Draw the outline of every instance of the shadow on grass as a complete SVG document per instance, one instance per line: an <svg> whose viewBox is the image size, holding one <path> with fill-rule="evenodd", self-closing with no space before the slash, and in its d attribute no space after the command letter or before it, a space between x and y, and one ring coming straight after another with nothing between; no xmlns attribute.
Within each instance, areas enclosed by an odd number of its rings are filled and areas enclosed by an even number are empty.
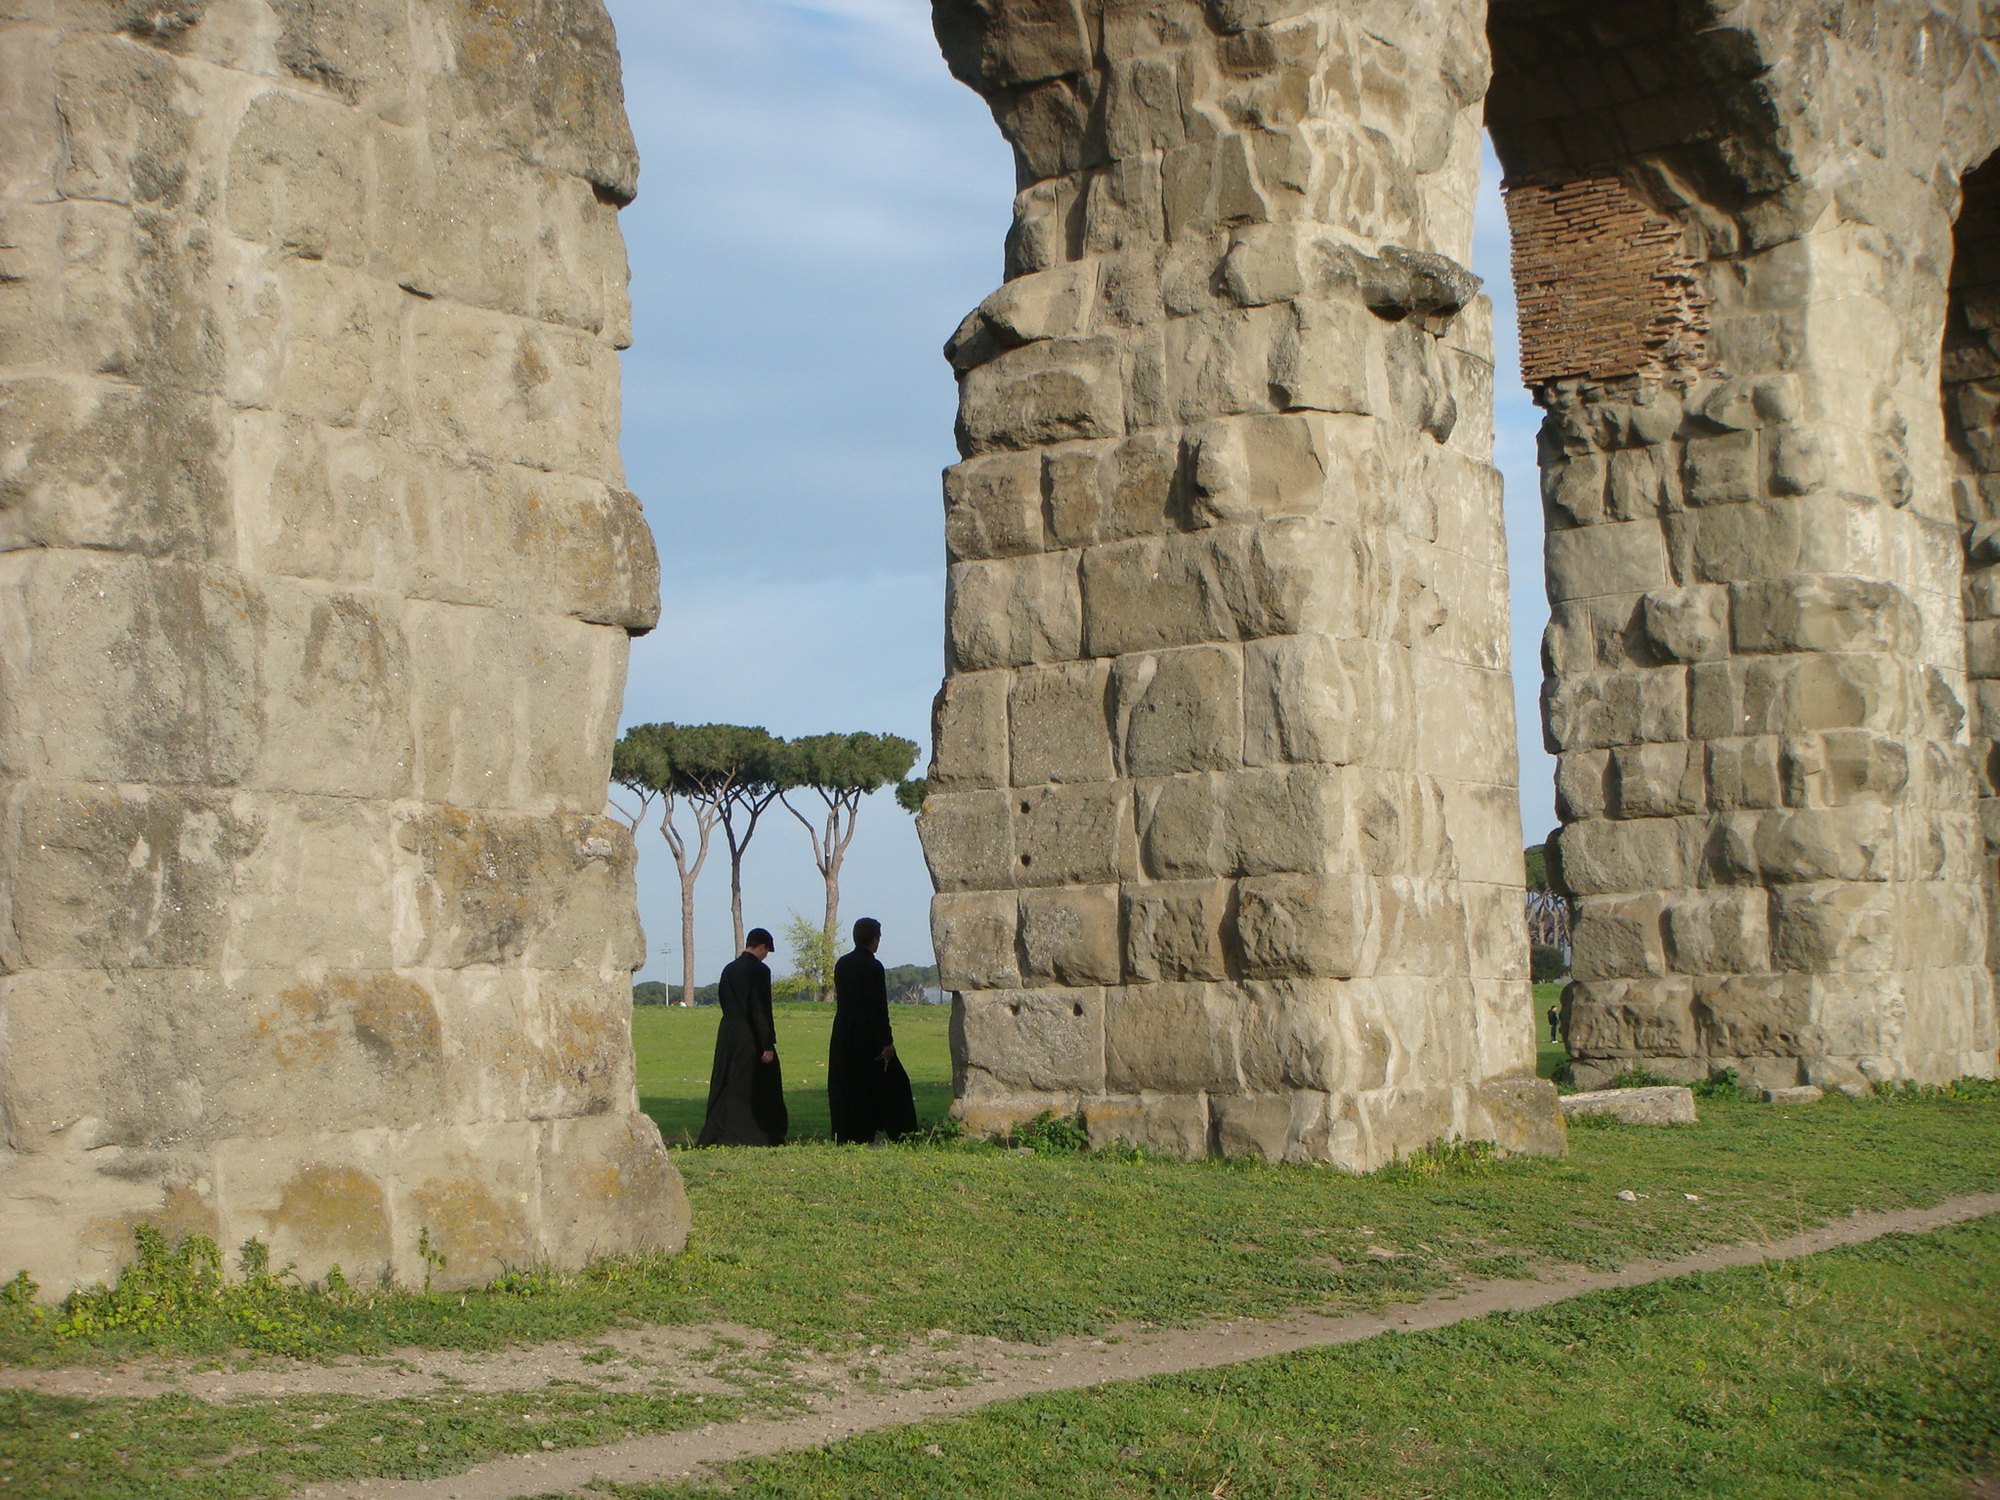
<svg viewBox="0 0 2000 1500"><path fill-rule="evenodd" d="M706 1096L691 1098L641 1094L640 1107L656 1122L669 1148L692 1148L701 1130L706 1110ZM790 1117L789 1140L830 1141L832 1137L826 1092L819 1088L788 1088L785 1095ZM945 1117L953 1100L949 1082L912 1080L919 1126L926 1129Z"/></svg>

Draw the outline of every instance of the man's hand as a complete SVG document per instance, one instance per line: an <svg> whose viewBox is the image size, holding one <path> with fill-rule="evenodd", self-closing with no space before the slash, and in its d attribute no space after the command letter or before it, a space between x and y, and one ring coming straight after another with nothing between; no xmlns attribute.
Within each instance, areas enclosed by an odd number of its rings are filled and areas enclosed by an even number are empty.
<svg viewBox="0 0 2000 1500"><path fill-rule="evenodd" d="M885 1062L895 1061L896 1055L896 1050L893 1043L883 1049L880 1055L881 1060Z"/></svg>
<svg viewBox="0 0 2000 1500"><path fill-rule="evenodd" d="M775 1050L768 1049L760 1054L760 1061L765 1064L769 1064L776 1061L776 1055Z"/></svg>

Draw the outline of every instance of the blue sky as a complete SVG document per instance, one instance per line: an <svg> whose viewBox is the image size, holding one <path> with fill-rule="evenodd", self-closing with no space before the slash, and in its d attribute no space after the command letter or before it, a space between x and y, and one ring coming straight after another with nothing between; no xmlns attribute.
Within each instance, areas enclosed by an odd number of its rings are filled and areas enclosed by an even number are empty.
<svg viewBox="0 0 2000 1500"><path fill-rule="evenodd" d="M627 102L642 159L639 199L622 214L633 274L635 346L624 356L624 450L630 486L644 499L662 558L662 626L634 644L624 719L759 723L782 735L867 729L927 742L928 708L942 671L943 540L938 471L951 461L955 388L939 348L964 314L998 284L1013 187L1011 157L978 98L948 77L930 34L928 0L608 0L623 51ZM1535 709L1543 605L1533 459L1536 412L1517 385L1504 227L1489 169L1474 264L1495 297L1502 391L1497 459L1506 477L1514 579L1516 684L1523 729L1524 821L1532 839L1552 826L1551 764L1541 753ZM867 913L885 921L885 961L929 963L928 880L910 817L880 796L865 808L842 881L843 924ZM746 919L779 929L791 910L817 916L823 897L803 830L783 814L760 829L746 866ZM659 833L641 831L640 900L651 952L643 978L679 977L677 881ZM725 855L716 853L698 885L697 974L706 984L730 956Z"/></svg>

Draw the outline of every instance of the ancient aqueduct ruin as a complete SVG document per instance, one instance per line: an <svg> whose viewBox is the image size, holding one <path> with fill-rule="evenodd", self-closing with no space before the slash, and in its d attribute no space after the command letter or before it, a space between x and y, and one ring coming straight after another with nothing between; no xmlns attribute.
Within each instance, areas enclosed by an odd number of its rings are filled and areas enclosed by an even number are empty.
<svg viewBox="0 0 2000 1500"><path fill-rule="evenodd" d="M1989 920L2000 812L2000 14L1971 0L936 0L946 61L988 100L1020 166L1005 282L951 338L964 460L947 473L948 652L923 829L969 1123L1079 1110L1095 1138L1368 1166L1449 1133L1560 1150L1550 1088L1534 1080L1488 307L1467 271L1482 123L1506 169L1527 380L1546 409L1547 734L1560 755L1560 872L1579 905L1567 1034L1586 1082L1628 1067L1847 1087L1995 1072ZM0 781L0 1263L57 1290L113 1269L138 1223L270 1242L279 1262L417 1277L424 1231L462 1282L526 1260L680 1242L686 1200L633 1088L627 983L640 954L629 836L600 814L630 635L656 620L657 562L617 450L627 274L616 214L637 186L612 30L598 0L19 0L1 12Z"/></svg>

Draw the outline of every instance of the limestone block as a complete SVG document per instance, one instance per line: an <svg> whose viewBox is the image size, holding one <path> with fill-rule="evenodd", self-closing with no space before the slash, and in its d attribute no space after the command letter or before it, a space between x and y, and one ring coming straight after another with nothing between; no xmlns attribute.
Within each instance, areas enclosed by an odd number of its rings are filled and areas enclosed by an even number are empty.
<svg viewBox="0 0 2000 1500"><path fill-rule="evenodd" d="M598 970L545 970L528 974L485 968L426 974L442 1026L445 1057L434 1069L443 1074L450 1116L462 1123L514 1119L553 1120L615 1115L636 1086L630 1039L630 1009L622 974L608 977Z"/></svg>
<svg viewBox="0 0 2000 1500"><path fill-rule="evenodd" d="M934 22L940 45L954 77L977 89L992 86L1012 87L1083 71L1089 65L1091 50L1090 31L1080 7L1071 0L1054 0L1028 7L995 6L974 0L946 0L935 11Z"/></svg>
<svg viewBox="0 0 2000 1500"><path fill-rule="evenodd" d="M1713 1057L1738 1058L1768 1056L1790 1060L1821 1049L1806 1029L1814 1023L1812 1013L1813 981L1794 976L1765 978L1747 976L1697 982L1694 994L1693 1011L1700 1038L1700 1050Z"/></svg>
<svg viewBox="0 0 2000 1500"><path fill-rule="evenodd" d="M1521 925L1510 920L1522 903L1522 888L1511 883L1490 885L1463 880L1457 888L1457 900L1463 911L1464 942L1469 956L1469 973L1480 983L1496 978L1511 981L1528 981L1530 959L1528 938ZM1522 1003L1521 1014L1532 1018L1532 1003Z"/></svg>
<svg viewBox="0 0 2000 1500"><path fill-rule="evenodd" d="M1249 416L1196 424L1183 437L1194 489L1196 515L1216 523L1311 515L1321 506L1328 473L1312 425L1298 416Z"/></svg>
<svg viewBox="0 0 2000 1500"><path fill-rule="evenodd" d="M1734 643L1737 652L1882 652L1897 655L1915 654L1923 635L1916 607L1901 589L1881 580L1811 575L1734 585L1730 590Z"/></svg>
<svg viewBox="0 0 2000 1500"><path fill-rule="evenodd" d="M1234 132L1216 138L1193 141L1165 153L1162 163L1167 234L1172 241L1201 236L1219 226L1269 220L1270 214L1246 140Z"/></svg>
<svg viewBox="0 0 2000 1500"><path fill-rule="evenodd" d="M1073 660L1082 655L1082 606L1076 562L1071 554L1053 553L1029 558L955 564L947 574L947 643L954 669L964 671Z"/></svg>
<svg viewBox="0 0 2000 1500"><path fill-rule="evenodd" d="M643 960L643 940L629 896L634 850L628 831L613 819L577 814L518 814L431 805L400 815L395 833L399 905L406 902L405 929L415 928L413 961L438 969L497 963L524 963L530 967L630 970Z"/></svg>
<svg viewBox="0 0 2000 1500"><path fill-rule="evenodd" d="M1671 455L1656 448L1642 447L1616 450L1607 457L1606 514L1610 520L1625 521L1649 519L1679 506L1682 496L1677 474L1673 471Z"/></svg>
<svg viewBox="0 0 2000 1500"><path fill-rule="evenodd" d="M1138 786L1135 790L1135 811L1138 823L1140 850L1146 873L1156 879L1200 878L1223 872L1227 866L1221 839L1222 823L1223 778L1216 775L1190 775Z"/></svg>
<svg viewBox="0 0 2000 1500"><path fill-rule="evenodd" d="M1111 1093L1138 1093L1145 1087L1175 1094L1236 1092L1241 1086L1236 1059L1236 997L1223 985L1194 983L1161 983L1118 987L1105 991L1103 1031L1104 1088Z"/></svg>
<svg viewBox="0 0 2000 1500"><path fill-rule="evenodd" d="M1668 972L1662 932L1663 900L1657 893L1625 896L1589 896L1577 898L1572 923L1572 966L1579 979L1593 980L1663 976Z"/></svg>
<svg viewBox="0 0 2000 1500"><path fill-rule="evenodd" d="M1633 1055L1684 1056L1694 1050L1696 1041L1693 985L1687 978L1673 978L1660 982L1579 980L1564 991L1564 1036L1571 1053L1581 1057Z"/></svg>
<svg viewBox="0 0 2000 1500"><path fill-rule="evenodd" d="M1236 602L1241 601L1242 551L1240 538L1232 536L1216 541L1204 536L1166 539L1150 538L1092 548L1084 555L1082 569L1084 652L1095 657L1116 656L1236 638Z"/></svg>
<svg viewBox="0 0 2000 1500"><path fill-rule="evenodd" d="M1719 812L1741 808L1776 808L1781 802L1782 784L1778 762L1781 741L1775 736L1710 740L1706 746L1708 806Z"/></svg>
<svg viewBox="0 0 2000 1500"><path fill-rule="evenodd" d="M371 249L371 269L385 281L431 297L446 297L468 306L563 323L595 333L603 329L602 290L554 281L547 304L537 294L537 274L562 226L570 226L573 254L605 253L578 233L585 211L580 198L564 204L561 179L472 139L416 138L402 131L379 129L370 134L378 174L374 194L378 231ZM544 217L544 200L558 210Z"/></svg>
<svg viewBox="0 0 2000 1500"><path fill-rule="evenodd" d="M574 620L412 602L405 615L418 750L415 782L422 797L469 807L539 807L592 812L600 810L624 682L626 646L620 637ZM471 660L512 689L472 698L461 690L464 664Z"/></svg>
<svg viewBox="0 0 2000 1500"><path fill-rule="evenodd" d="M1609 805L1619 819L1659 819L1700 812L1708 805L1704 774L1706 759L1702 747L1683 743L1625 745L1610 752Z"/></svg>
<svg viewBox="0 0 2000 1500"><path fill-rule="evenodd" d="M226 182L226 220L232 233L281 253L352 267L366 263L364 178L354 168L364 157L364 130L359 118L334 104L308 100L296 94L273 90L254 99L245 111L230 148Z"/></svg>
<svg viewBox="0 0 2000 1500"><path fill-rule="evenodd" d="M1558 761L1556 773L1557 815L1566 822L1575 823L1606 817L1609 804L1608 780L1611 752L1575 750L1563 754Z"/></svg>
<svg viewBox="0 0 2000 1500"><path fill-rule="evenodd" d="M0 392L0 432L4 432L7 477L0 485L8 503L0 509L0 549L76 546L199 559L210 552L227 527L227 500L222 478L222 441L217 413L208 399L183 390L133 387L116 382L29 377L9 381Z"/></svg>
<svg viewBox="0 0 2000 1500"><path fill-rule="evenodd" d="M1029 985L1050 984L1069 987L1091 987L1118 983L1124 977L1121 963L1118 889L1110 885L1021 892L1019 900L1019 947L1022 979Z"/></svg>
<svg viewBox="0 0 2000 1500"><path fill-rule="evenodd" d="M1725 656L1729 651L1728 595L1722 588L1712 587L1654 590L1646 595L1643 604L1644 629L1648 643L1666 659L1688 663Z"/></svg>
<svg viewBox="0 0 2000 1500"><path fill-rule="evenodd" d="M1680 741L1689 734L1689 669L1674 667L1581 674L1544 685L1543 705L1545 736L1551 753L1646 742L1659 743ZM1704 719L1694 726L1695 733L1703 734L1703 726L1716 720ZM1717 734L1745 732L1725 727L1715 730ZM1695 678L1695 694L1700 693L1701 679ZM1717 668L1729 668L1734 663L1715 663Z"/></svg>
<svg viewBox="0 0 2000 1500"><path fill-rule="evenodd" d="M1347 807L1340 775L1314 766L1249 770L1227 778L1221 832L1224 873L1249 876L1319 870L1343 830Z"/></svg>
<svg viewBox="0 0 2000 1500"><path fill-rule="evenodd" d="M970 1067L992 1083L1018 1090L1102 1092L1106 1086L1107 992L1092 987L978 992L963 996L964 1044Z"/></svg>
<svg viewBox="0 0 2000 1500"><path fill-rule="evenodd" d="M1622 820L1597 819L1572 823L1561 830L1556 841L1560 853L1561 885L1573 895L1586 896L1677 887L1691 883L1685 839L1680 825L1669 817Z"/></svg>
<svg viewBox="0 0 2000 1500"><path fill-rule="evenodd" d="M1340 641L1316 634L1249 642L1243 646L1245 763L1268 766L1287 762L1360 763L1387 761L1416 735L1415 690L1405 651L1374 641Z"/></svg>
<svg viewBox="0 0 2000 1500"><path fill-rule="evenodd" d="M1474 1088L1475 1105L1485 1117L1483 1135L1489 1135L1502 1154L1563 1155L1567 1150L1567 1136L1554 1085L1525 1070L1484 1078Z"/></svg>
<svg viewBox="0 0 2000 1500"><path fill-rule="evenodd" d="M462 130L538 166L586 179L618 205L630 202L636 191L638 160L624 108L615 34L601 0L579 1L518 14L469 8L453 12L445 28L458 67L438 74L429 98L434 124L459 121Z"/></svg>
<svg viewBox="0 0 2000 1500"><path fill-rule="evenodd" d="M1164 1156L1193 1159L1208 1155L1211 1150L1207 1096L1203 1094L1142 1093L1099 1097L1086 1102L1081 1114L1093 1151L1121 1143Z"/></svg>
<svg viewBox="0 0 2000 1500"><path fill-rule="evenodd" d="M1755 838L1755 866L1765 880L1778 883L1809 882L1822 880L1879 881L1892 879L1894 850L1889 810L1864 806L1845 809L1805 810L1764 814L1758 821Z"/></svg>
<svg viewBox="0 0 2000 1500"><path fill-rule="evenodd" d="M1373 892L1369 881L1302 875L1267 875L1239 883L1236 934L1246 979L1281 979L1310 976L1348 978L1365 971L1363 952Z"/></svg>
<svg viewBox="0 0 2000 1500"><path fill-rule="evenodd" d="M1606 1116L1634 1125L1694 1125L1697 1120L1692 1092L1688 1087L1666 1086L1593 1091L1562 1096L1557 1101L1565 1120Z"/></svg>
<svg viewBox="0 0 2000 1500"><path fill-rule="evenodd" d="M1130 793L1118 782L1075 785L1057 785L1018 790L1013 795L1013 849L1015 857L1009 880L1020 888L1111 884L1125 876L1131 858L1127 851Z"/></svg>
<svg viewBox="0 0 2000 1500"><path fill-rule="evenodd" d="M1809 973L1884 972L1897 967L1899 901L1893 888L1882 885L1829 883L1782 886L1771 892L1772 966L1780 970ZM1906 939L1930 948L1934 934L1920 931L1908 933Z"/></svg>
<svg viewBox="0 0 2000 1500"><path fill-rule="evenodd" d="M1606 518L1605 494L1607 482L1607 464L1605 456L1597 453L1584 453L1550 462L1541 471L1541 491L1545 513L1551 527L1579 527L1597 525Z"/></svg>
<svg viewBox="0 0 2000 1500"><path fill-rule="evenodd" d="M1011 748L1010 780L1014 786L1033 786L1051 782L1093 782L1110 780L1114 773L1110 701L1112 672L1105 662L1082 662L1016 672L1008 694L1008 744Z"/></svg>
<svg viewBox="0 0 2000 1500"><path fill-rule="evenodd" d="M605 1253L605 1247L678 1253L685 1245L690 1217L685 1189L651 1119L638 1113L609 1112L605 1114L541 1121L537 1135L537 1164L540 1180L540 1241L559 1263L580 1264Z"/></svg>
<svg viewBox="0 0 2000 1500"><path fill-rule="evenodd" d="M14 787L5 810L5 826L20 843L13 863L9 941L2 950L10 964L49 963L61 966L110 967L198 964L219 959L228 930L231 886L241 861L258 847L268 828L258 807L204 790L32 782Z"/></svg>
<svg viewBox="0 0 2000 1500"><path fill-rule="evenodd" d="M1695 975L1768 972L1774 966L1769 896L1760 888L1735 888L1678 894L1668 902L1665 913L1666 955L1669 966L1676 972Z"/></svg>
<svg viewBox="0 0 2000 1500"><path fill-rule="evenodd" d="M962 374L959 427L961 451L968 457L998 449L1022 449L1069 439L1120 436L1125 425L1117 346L1109 338L1044 340L1006 351Z"/></svg>
<svg viewBox="0 0 2000 1500"><path fill-rule="evenodd" d="M1911 782L1909 751L1901 740L1863 730L1841 730L1821 735L1789 737L1783 741L1780 764L1787 805L1806 807L1844 806L1858 802L1895 803Z"/></svg>
<svg viewBox="0 0 2000 1500"><path fill-rule="evenodd" d="M268 613L256 587L232 572L81 551L50 551L0 557L0 588L19 627L9 633L0 661L9 708L0 745L0 765L23 772L89 779L228 785L246 776L260 750L264 725L258 693L258 651Z"/></svg>
<svg viewBox="0 0 2000 1500"><path fill-rule="evenodd" d="M1696 664L1689 672L1689 730L1699 739L1847 728L1894 728L1905 715L1906 686L1897 663L1879 656L1799 653Z"/></svg>
<svg viewBox="0 0 2000 1500"><path fill-rule="evenodd" d="M1699 506L1742 503L1761 497L1763 490L1758 434L1754 431L1732 431L1715 436L1690 438L1683 447L1682 488L1689 504Z"/></svg>
<svg viewBox="0 0 2000 1500"><path fill-rule="evenodd" d="M1226 928L1231 891L1228 882L1215 880L1126 886L1123 894L1124 970L1134 982L1206 980L1215 981L1227 978Z"/></svg>
<svg viewBox="0 0 2000 1500"><path fill-rule="evenodd" d="M328 431L301 420L245 413L236 422L239 536L259 571L351 583L439 601L563 614L639 634L658 619L658 561L638 500L627 490L588 478L508 465L463 468L392 439L349 429Z"/></svg>
<svg viewBox="0 0 2000 1500"><path fill-rule="evenodd" d="M1009 755L1007 735L1007 700L1012 674L996 671L955 674L946 678L934 700L932 712L932 757L926 777L933 791L1002 786L1009 782Z"/></svg>
<svg viewBox="0 0 2000 1500"><path fill-rule="evenodd" d="M624 482L617 444L620 418L616 354L608 345L586 334L473 309L441 298L419 302L408 314L406 338L410 352L413 437L420 442L538 468L585 474L613 485Z"/></svg>
<svg viewBox="0 0 2000 1500"><path fill-rule="evenodd" d="M1291 326L1284 328L1271 356L1269 380L1274 395L1283 409L1383 415L1388 405L1382 349L1374 318L1364 308L1348 303L1301 299L1292 303Z"/></svg>
<svg viewBox="0 0 2000 1500"><path fill-rule="evenodd" d="M1192 771L1233 769L1243 763L1243 739L1239 656L1235 650L1221 647L1199 647L1154 655L1120 658L1112 674L1113 712L1120 733L1122 770L1129 776L1167 775Z"/></svg>
<svg viewBox="0 0 2000 1500"><path fill-rule="evenodd" d="M229 329L235 356L227 394L237 406L267 409L340 428L359 427L379 433L409 434L413 418L401 373L404 316L409 294L356 270L328 262L287 258L239 276Z"/></svg>
<svg viewBox="0 0 2000 1500"><path fill-rule="evenodd" d="M1817 1103L1824 1099L1824 1090L1814 1085L1798 1085L1790 1087L1768 1088L1761 1091L1763 1102L1781 1105L1793 1105Z"/></svg>
<svg viewBox="0 0 2000 1500"><path fill-rule="evenodd" d="M940 966L940 986L946 991L1020 989L1021 979L1017 955L1017 899L1009 892L952 892L940 890L931 903L931 931Z"/></svg>
<svg viewBox="0 0 2000 1500"><path fill-rule="evenodd" d="M1015 556L1043 550L1043 503L1040 460L1036 455L1009 453L968 460L945 470L946 540L949 561Z"/></svg>
<svg viewBox="0 0 2000 1500"><path fill-rule="evenodd" d="M1611 523L1550 532L1546 538L1545 561L1546 585L1551 602L1601 595L1639 593L1672 584L1665 544L1659 527L1649 520L1620 523Z"/></svg>

